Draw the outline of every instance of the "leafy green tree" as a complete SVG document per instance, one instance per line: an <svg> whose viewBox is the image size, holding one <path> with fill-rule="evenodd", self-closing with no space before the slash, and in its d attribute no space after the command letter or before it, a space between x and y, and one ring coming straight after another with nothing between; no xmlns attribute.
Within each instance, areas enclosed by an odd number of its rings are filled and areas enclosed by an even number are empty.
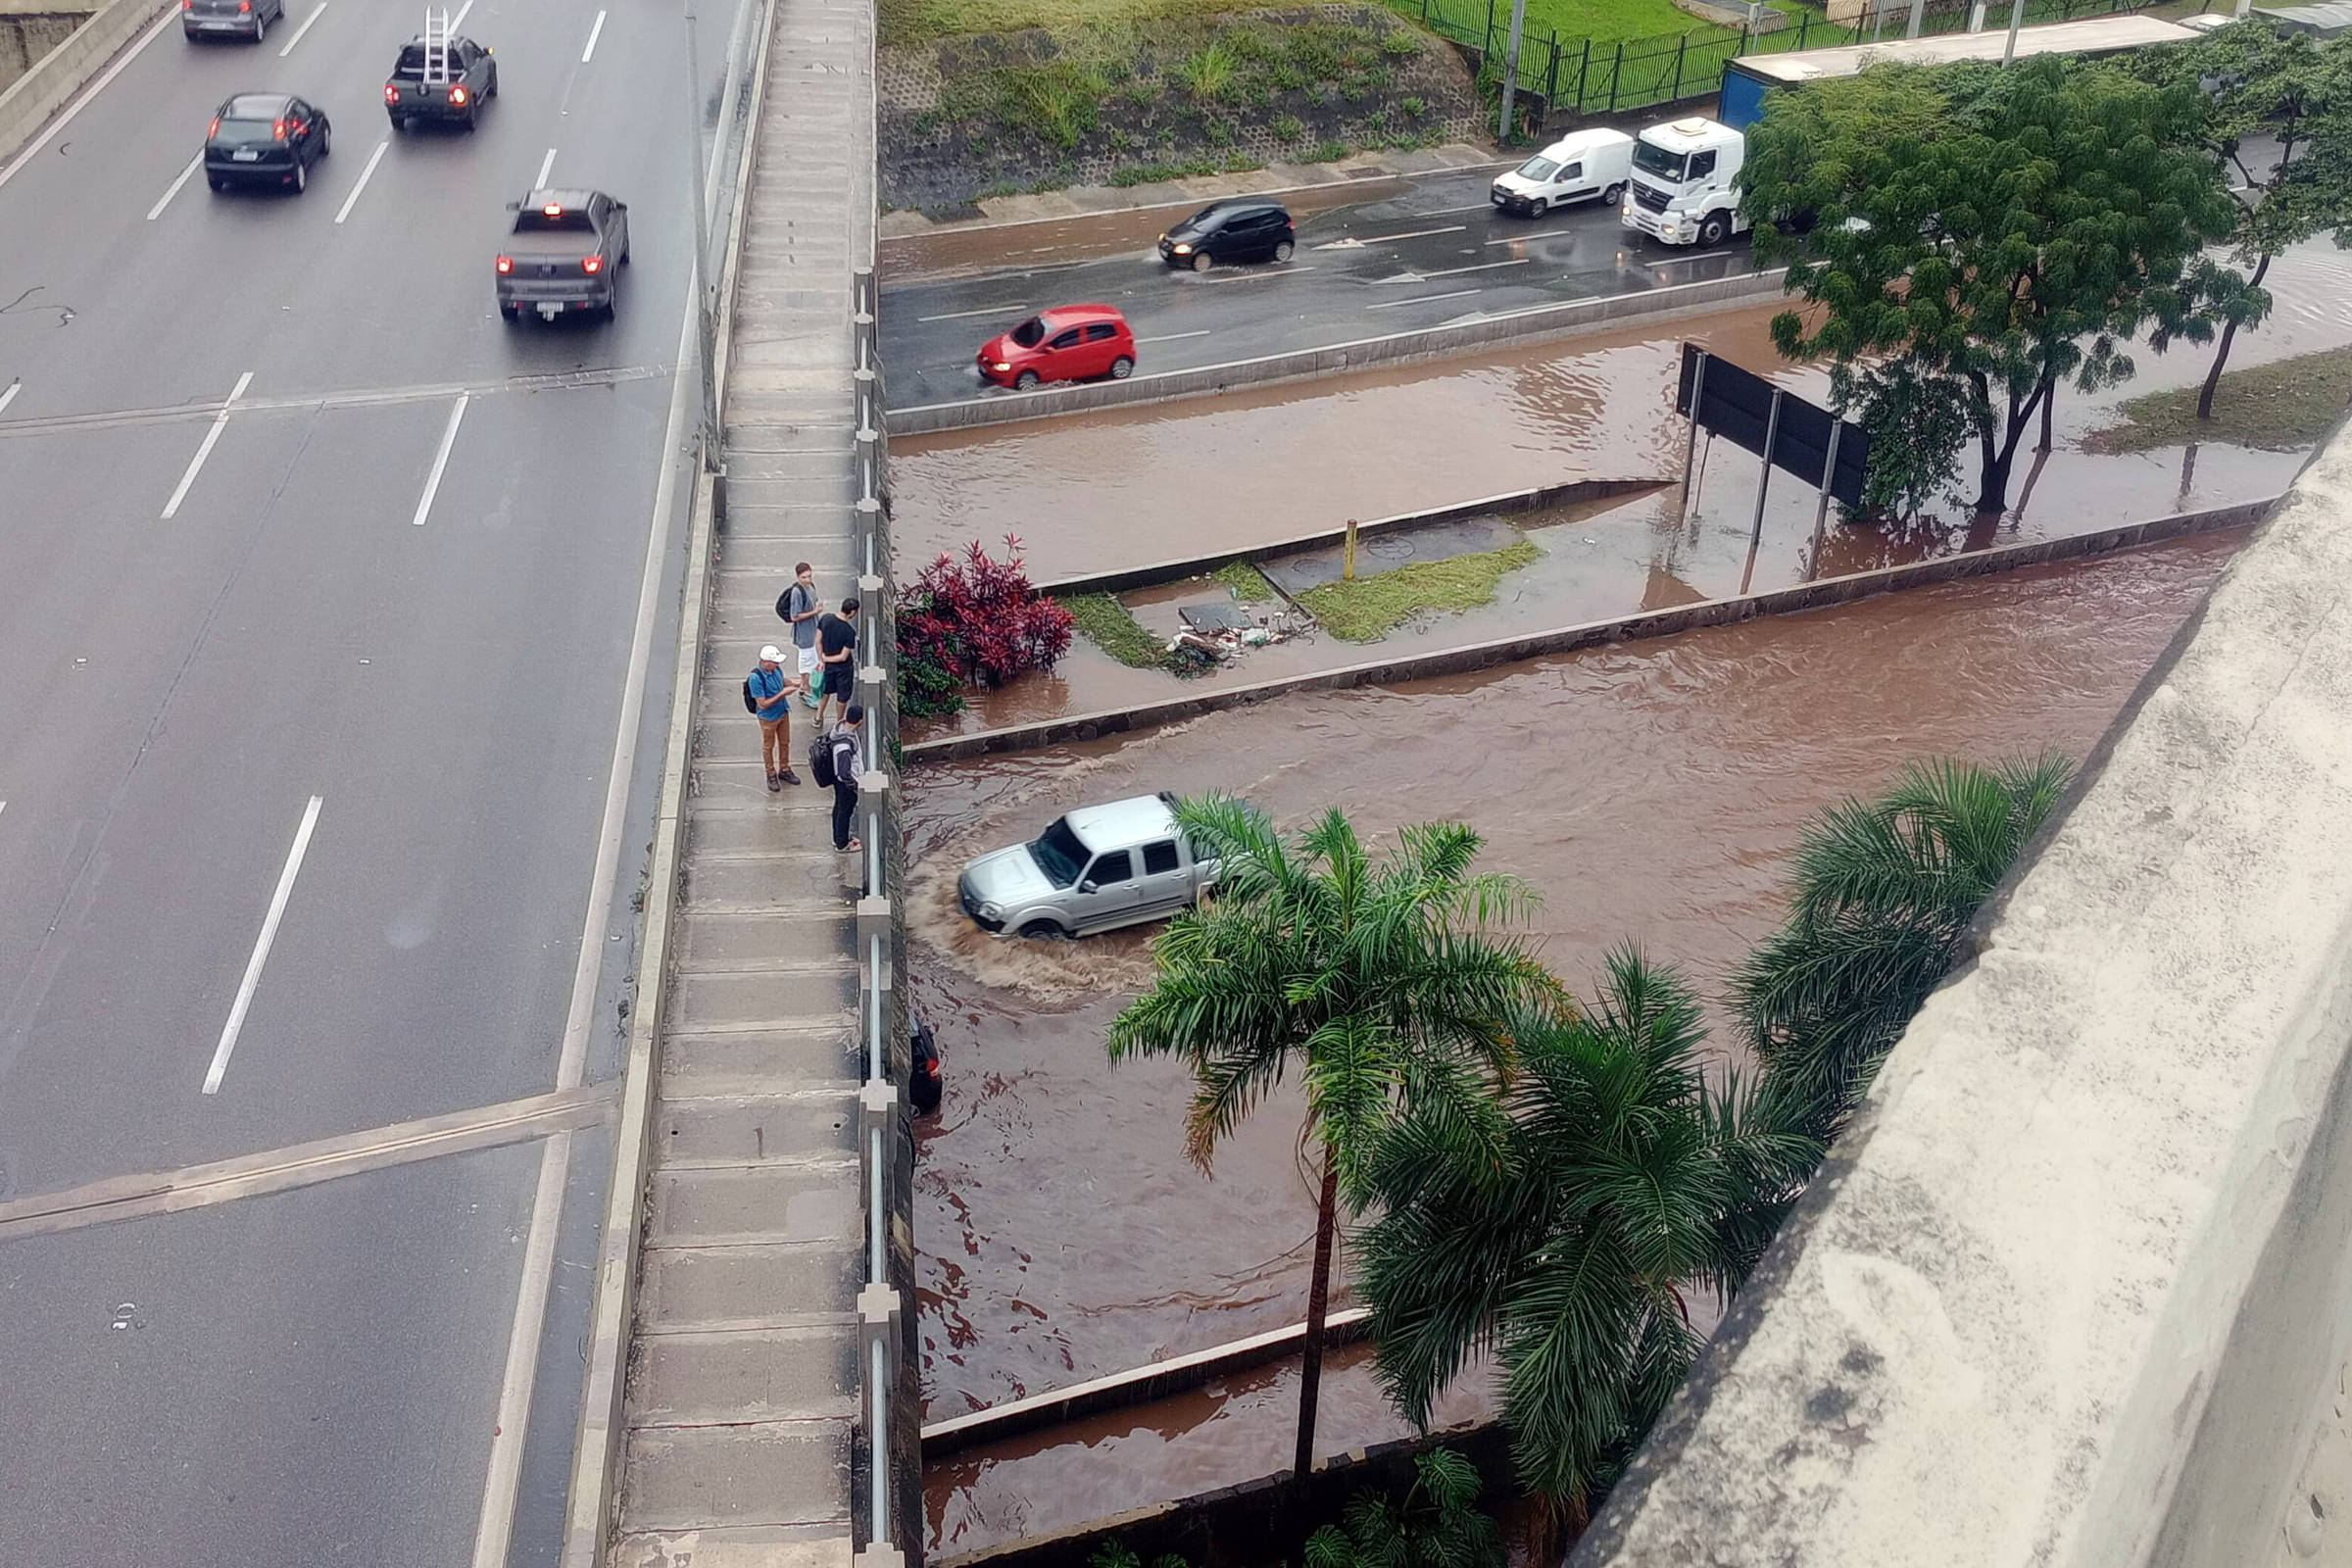
<svg viewBox="0 0 2352 1568"><path fill-rule="evenodd" d="M1869 434L1871 459L1865 478L1860 513L1866 516L1914 515L1952 482L1961 454L1977 430L1969 413L1971 388L1957 377L1922 369L1914 361L1837 366L1832 372L1832 404L1842 415L1856 419Z"/></svg>
<svg viewBox="0 0 2352 1568"><path fill-rule="evenodd" d="M1730 1076L1718 1090L1706 1082L1700 1005L1685 981L1625 949L1612 955L1591 1006L1524 1017L1516 1027L1520 1068L1499 1099L1438 1097L1414 1105L1379 1139L1368 1175L1381 1206L1357 1235L1359 1292L1371 1308L1377 1372L1402 1414L1426 1427L1434 1397L1476 1356L1492 1356L1501 1369L1503 1409L1521 1481L1576 1523L1653 1422L1701 1348L1685 1294L1695 1287L1726 1298L1745 1280L1821 1152L1777 1100Z"/></svg>
<svg viewBox="0 0 2352 1568"><path fill-rule="evenodd" d="M2231 233L2237 216L2215 162L2198 143L2205 109L2193 86L2159 86L2078 62L2043 56L2007 67L1883 68L1772 98L1751 136L1742 177L1760 260L1788 264L1788 288L1813 308L1776 316L1772 335L1785 356L1844 366L1889 360L1963 385L1979 450L1976 509L2003 511L2015 455L2037 415L2044 424L2061 382L2091 390L2129 378L2135 368L2121 346L2145 328L2158 348L2198 324L2182 275L2203 243Z"/></svg>
<svg viewBox="0 0 2352 1568"><path fill-rule="evenodd" d="M1963 955L1972 920L2063 797L2072 773L2065 758L2047 756L1984 768L1947 760L1908 767L1894 789L1870 802L1851 800L1830 809L1805 829L1795 860L1790 911L1782 927L1751 953L1733 977L1733 1003L1774 1092L1798 1114L1800 1126L1825 1145L1836 1138L1911 1018Z"/></svg>
<svg viewBox="0 0 2352 1568"><path fill-rule="evenodd" d="M1477 1507L1483 1481L1468 1457L1450 1448L1434 1448L1415 1457L1415 1480L1401 1500L1370 1488L1355 1494L1346 1506L1341 1523L1321 1525L1304 1543L1303 1568L1500 1568L1504 1560L1500 1532L1495 1520Z"/></svg>
<svg viewBox="0 0 2352 1568"><path fill-rule="evenodd" d="M1304 1088L1306 1128L1322 1152L1313 1267L1306 1321L1295 1473L1309 1473L1339 1200L1361 1200L1364 1165L1375 1136L1405 1103L1441 1120L1473 1114L1487 1081L1508 1072L1515 1053L1506 1022L1520 1008L1561 998L1560 988L1520 938L1502 934L1536 906L1535 895L1516 877L1472 869L1483 839L1456 822L1403 827L1390 853L1374 858L1336 808L1288 843L1261 812L1225 797L1179 803L1176 819L1200 853L1220 862L1216 895L1174 918L1153 947L1160 970L1154 985L1114 1019L1107 1040L1110 1057L1172 1055L1190 1067L1196 1087L1187 1121L1189 1154L1205 1173L1221 1141L1290 1074Z"/></svg>
<svg viewBox="0 0 2352 1568"><path fill-rule="evenodd" d="M2266 20L2249 19L2217 29L2192 43L2124 57L2128 69L2151 80L2200 91L2208 108L2202 137L2212 156L2235 176L2229 184L2237 210L2225 260L2201 255L2188 273L2200 313L2220 327L2218 347L2199 392L2197 417L2207 420L2236 334L2262 325L2274 304L2263 282L2278 255L2327 229L2352 228L2352 158L2298 158L2312 149L2315 136L2352 108L2352 42L2319 42L2305 32L2282 32Z"/></svg>

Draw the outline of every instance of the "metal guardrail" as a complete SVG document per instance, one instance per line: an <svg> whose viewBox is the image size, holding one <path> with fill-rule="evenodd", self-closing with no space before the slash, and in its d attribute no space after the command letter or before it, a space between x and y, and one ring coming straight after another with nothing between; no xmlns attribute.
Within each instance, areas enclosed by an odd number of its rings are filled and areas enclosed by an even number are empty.
<svg viewBox="0 0 2352 1568"><path fill-rule="evenodd" d="M858 696L866 715L858 811L864 853L861 894L855 909L860 971L858 1021L863 1038L865 1081L860 1092L860 1144L868 1220L866 1283L858 1296L861 1403L868 1439L867 1544L858 1556L858 1568L891 1568L906 1561L891 1504L892 1407L902 1372L903 1298L892 1282L889 1226L893 1135L906 1100L893 1074L899 1063L891 1043L901 1033L892 968L897 935L891 892L899 849L889 761L899 728L891 670L895 647L895 608L890 595L883 394L877 329L878 288L871 264L853 271L857 472L853 542L861 607Z"/></svg>

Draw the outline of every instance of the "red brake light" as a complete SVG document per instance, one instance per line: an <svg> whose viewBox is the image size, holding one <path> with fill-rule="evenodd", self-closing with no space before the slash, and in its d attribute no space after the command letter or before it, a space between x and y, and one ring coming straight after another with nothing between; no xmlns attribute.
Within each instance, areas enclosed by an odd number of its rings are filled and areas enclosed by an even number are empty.
<svg viewBox="0 0 2352 1568"><path fill-rule="evenodd" d="M595 274L600 272L603 265L603 258L598 255L588 255L581 260L581 267L584 273Z"/></svg>
<svg viewBox="0 0 2352 1568"><path fill-rule="evenodd" d="M218 115L213 118L208 132L208 136L217 134L220 123L220 119Z"/></svg>
<svg viewBox="0 0 2352 1568"><path fill-rule="evenodd" d="M496 258L496 270L502 274L511 273L514 265L512 257L502 255Z"/></svg>
<svg viewBox="0 0 2352 1568"><path fill-rule="evenodd" d="M551 218L561 218L564 214L564 210L560 203L551 203L544 206L542 210L544 216Z"/></svg>
<svg viewBox="0 0 2352 1568"><path fill-rule="evenodd" d="M286 139L287 129L287 121L281 118L272 121L272 139L282 141Z"/></svg>
<svg viewBox="0 0 2352 1568"><path fill-rule="evenodd" d="M449 92L449 101L453 107L463 107L468 100L467 90L462 85L454 85Z"/></svg>
<svg viewBox="0 0 2352 1568"><path fill-rule="evenodd" d="M400 98L400 90L397 83L388 82L384 89L384 98L387 104L397 104ZM192 0L187 1L192 5Z"/></svg>
<svg viewBox="0 0 2352 1568"><path fill-rule="evenodd" d="M252 9L252 0L239 0L238 11L242 14L249 14Z"/></svg>
<svg viewBox="0 0 2352 1568"><path fill-rule="evenodd" d="M192 11L194 0L181 0L182 11Z"/></svg>

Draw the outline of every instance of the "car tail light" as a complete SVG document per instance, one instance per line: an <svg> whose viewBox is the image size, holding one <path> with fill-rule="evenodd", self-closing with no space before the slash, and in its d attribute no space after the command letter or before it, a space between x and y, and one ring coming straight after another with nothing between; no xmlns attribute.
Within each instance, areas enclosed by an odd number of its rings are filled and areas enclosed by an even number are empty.
<svg viewBox="0 0 2352 1568"><path fill-rule="evenodd" d="M512 272L514 265L513 259L505 255L499 255L496 260L496 270L501 274L507 274Z"/></svg>
<svg viewBox="0 0 2352 1568"><path fill-rule="evenodd" d="M288 122L281 118L273 121L272 125L272 139L281 141L286 140Z"/></svg>
<svg viewBox="0 0 2352 1568"><path fill-rule="evenodd" d="M215 116L212 121L207 136L217 135L220 124L220 117Z"/></svg>
<svg viewBox="0 0 2352 1568"><path fill-rule="evenodd" d="M542 208L543 215L550 218L561 218L564 214L564 209L560 203L549 203Z"/></svg>
<svg viewBox="0 0 2352 1568"><path fill-rule="evenodd" d="M454 107L464 107L468 100L468 94L466 88L462 85L453 85L450 90L448 96L450 104Z"/></svg>
<svg viewBox="0 0 2352 1568"><path fill-rule="evenodd" d="M603 258L598 255L590 255L582 258L580 265L584 273L596 274L602 271Z"/></svg>
<svg viewBox="0 0 2352 1568"><path fill-rule="evenodd" d="M239 0L238 8L239 14L250 14L252 9L252 0Z"/></svg>
<svg viewBox="0 0 2352 1568"><path fill-rule="evenodd" d="M194 6L194 0L181 0L181 9L184 11L192 11Z"/></svg>
<svg viewBox="0 0 2352 1568"><path fill-rule="evenodd" d="M395 83L388 82L384 89L384 99L387 104L398 104L401 95L399 86Z"/></svg>

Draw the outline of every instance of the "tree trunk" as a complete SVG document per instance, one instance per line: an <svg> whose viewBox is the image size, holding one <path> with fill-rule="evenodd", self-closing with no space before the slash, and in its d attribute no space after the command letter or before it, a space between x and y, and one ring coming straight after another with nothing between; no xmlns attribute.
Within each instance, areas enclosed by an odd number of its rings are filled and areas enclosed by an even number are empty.
<svg viewBox="0 0 2352 1568"><path fill-rule="evenodd" d="M2002 420L2002 432L1997 444L1992 432L1985 428L1980 435L1981 469L1980 492L1973 506L1978 514L1998 514L2006 510L2006 495L2014 460L2020 441L2039 403L2046 403L2052 385L2044 380L2020 404L2012 392L2010 408Z"/></svg>
<svg viewBox="0 0 2352 1568"><path fill-rule="evenodd" d="M2035 450L2046 455L2053 448L2053 424L2055 398L2054 384L2044 384L2038 444Z"/></svg>
<svg viewBox="0 0 2352 1568"><path fill-rule="evenodd" d="M1302 1486L1311 1473L1321 1367L1336 1227L1337 1170L1327 1147L1324 1156L1310 1290L1301 1351L1300 1401L1294 1473L1294 1480Z"/></svg>
<svg viewBox="0 0 2352 1568"><path fill-rule="evenodd" d="M2217 389L2231 348L2237 324L2233 318L2225 324L2214 359L2200 390L2196 416L2201 421L2210 420ZM2249 288L2259 287L2273 259L2267 252L2261 256L2248 283Z"/></svg>

